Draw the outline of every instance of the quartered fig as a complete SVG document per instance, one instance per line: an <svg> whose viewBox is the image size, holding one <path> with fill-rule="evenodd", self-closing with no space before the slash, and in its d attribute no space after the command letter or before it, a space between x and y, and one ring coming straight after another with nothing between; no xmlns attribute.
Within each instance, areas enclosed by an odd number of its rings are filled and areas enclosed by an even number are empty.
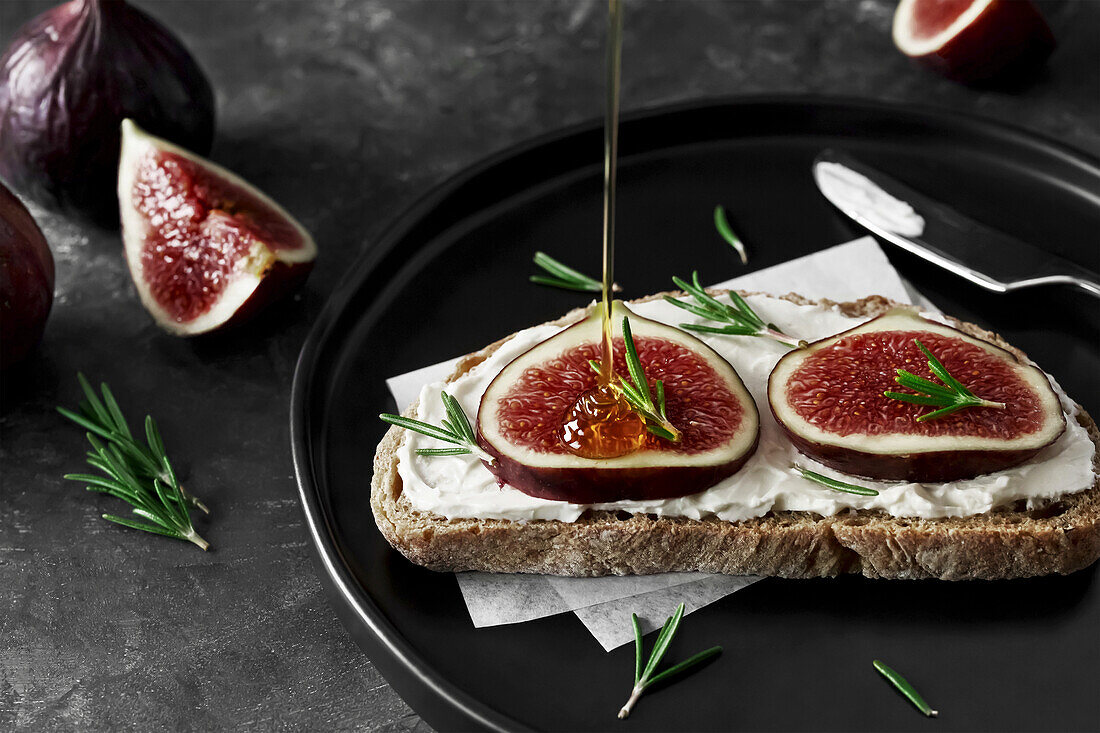
<svg viewBox="0 0 1100 733"><path fill-rule="evenodd" d="M1030 0L901 0L896 9L893 24L893 39L899 50L916 61L950 78L966 83L983 81L1041 63L1054 49L1055 41L1050 29L1037 8Z"/></svg>
<svg viewBox="0 0 1100 733"><path fill-rule="evenodd" d="M198 156L146 133L129 120L123 122L123 145L118 180L118 197L127 262L142 302L161 327L177 335L196 335L241 322L303 282L313 264L317 249L310 234L278 204L234 174Z"/></svg>
<svg viewBox="0 0 1100 733"><path fill-rule="evenodd" d="M948 326L925 319L909 309L894 309L860 326L785 355L771 373L768 386L769 403L776 420L801 452L838 471L877 479L936 482L960 480L1013 467L1025 461L1056 440L1066 427L1060 403L1045 374L1033 365L1020 362L1012 353ZM898 368L938 383L918 342L937 358L949 374L981 400L1005 405L968 407L934 419L924 419L938 408L887 397L884 392L908 393L896 381Z"/></svg>
<svg viewBox="0 0 1100 733"><path fill-rule="evenodd" d="M704 490L737 471L755 451L759 434L759 416L754 402L733 367L703 342L678 329L635 315L620 300L613 303L615 373L626 374L621 320L628 317L639 359L653 390L657 379L663 381L667 420L682 433L677 443L646 433L638 449L610 458L583 458L565 447L561 432L580 396L597 386L597 375L588 360L600 360L603 305L595 306L587 317L517 357L491 382L482 399L477 419L478 443L497 460L488 467L500 481L535 497L579 503L598 503L632 499L658 499L686 495Z"/></svg>

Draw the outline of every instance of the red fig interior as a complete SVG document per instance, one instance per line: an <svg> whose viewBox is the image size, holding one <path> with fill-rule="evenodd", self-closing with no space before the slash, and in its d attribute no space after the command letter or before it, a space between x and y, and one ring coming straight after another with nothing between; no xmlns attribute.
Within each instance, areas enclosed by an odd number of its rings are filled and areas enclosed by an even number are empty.
<svg viewBox="0 0 1100 733"><path fill-rule="evenodd" d="M231 173L181 149L148 135L129 122L124 124L122 163L119 175L119 197L128 261L144 303L162 325L178 333L199 333L222 325L243 309L265 278L282 279L289 269L306 273L317 251L308 233L271 199Z"/></svg>
<svg viewBox="0 0 1100 733"><path fill-rule="evenodd" d="M588 459L572 454L558 438L564 416L582 392L595 386L597 379L587 360L599 358L602 311L599 306L585 319L529 350L504 368L487 389L478 414L479 443L498 460L489 468L499 480L533 496L579 503L599 503L630 499L654 499L685 495L705 489L738 470L755 449L760 425L756 406L732 366L705 344L680 330L636 316L617 300L613 307L613 323L628 315L640 360L651 382L660 379L665 383L668 419L684 434L678 444L650 435L641 449L616 458ZM616 372L626 374L620 325L615 328Z"/></svg>
<svg viewBox="0 0 1100 733"><path fill-rule="evenodd" d="M947 482L1016 466L1055 440L1065 427L1060 404L1045 375L1035 367L1020 363L1011 353L945 325L929 321L906 309L896 309L863 325L785 356L775 367L769 380L769 400L774 416L800 450L823 463L846 472L873 478ZM1005 404L1005 408L971 407L931 420L917 420L937 408L885 397L884 391L908 392L894 381L899 368L933 381L925 356L916 344L918 340L940 360L948 372L980 398Z"/></svg>

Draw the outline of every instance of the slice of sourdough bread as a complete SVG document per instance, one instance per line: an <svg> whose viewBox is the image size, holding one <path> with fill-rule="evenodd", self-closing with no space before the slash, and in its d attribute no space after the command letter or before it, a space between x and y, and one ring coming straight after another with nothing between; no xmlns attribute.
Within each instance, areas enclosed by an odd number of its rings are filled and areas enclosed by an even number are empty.
<svg viewBox="0 0 1100 733"><path fill-rule="evenodd" d="M389 543L413 562L440 571L522 572L574 576L645 574L673 571L696 571L804 578L856 573L875 578L999 579L1074 572L1100 558L1100 477L1090 488L1029 511L1021 502L973 517L933 519L897 518L880 511L853 511L825 517L806 512L777 511L749 521L731 522L713 518L698 520L590 510L574 522L551 520L450 519L415 509L403 494L396 453L406 431L393 426L376 449L370 500L378 527ZM848 316L874 317L897 305L877 295L859 301L835 304ZM489 357L507 338L462 359L448 381L453 381ZM997 335L953 318L955 327L1026 358ZM1099 447L1100 430L1082 408L1076 417ZM554 323L563 326L579 320L585 312L577 309ZM783 297L799 304L815 303L794 294ZM1094 457L1094 473L1100 473L1100 450ZM415 418L416 403L404 413Z"/></svg>

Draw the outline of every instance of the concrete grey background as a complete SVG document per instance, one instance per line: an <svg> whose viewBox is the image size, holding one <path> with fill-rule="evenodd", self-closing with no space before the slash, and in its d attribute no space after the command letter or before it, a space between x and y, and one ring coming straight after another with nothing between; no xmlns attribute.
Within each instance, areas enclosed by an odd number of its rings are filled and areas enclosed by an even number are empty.
<svg viewBox="0 0 1100 733"><path fill-rule="evenodd" d="M321 591L298 504L289 451L288 397L296 354L327 293L391 218L421 193L484 155L535 134L601 114L604 6L599 0L410 2L373 0L264 2L137 2L178 34L205 68L218 94L218 131L212 157L276 197L314 233L322 253L305 290L243 331L188 342L161 333L142 309L126 271L118 235L32 207L53 249L58 273L55 305L41 348L21 370L4 375L0 422L0 728L25 730L152 729L427 730L350 640ZM894 4L891 0L689 2L632 0L627 13L624 55L624 110L718 94L816 93L910 102L975 113L1052 136L1097 156L1100 152L1100 2L1045 3L1061 45L1043 72L1025 83L981 89L963 87L911 66L892 46L889 33ZM59 477L82 469L83 435L52 411L78 401L75 371L109 382L133 419L152 412L189 487L212 507L212 516L197 523L213 551L118 528L97 517L120 506ZM0 5L0 44L51 3L7 0Z"/></svg>

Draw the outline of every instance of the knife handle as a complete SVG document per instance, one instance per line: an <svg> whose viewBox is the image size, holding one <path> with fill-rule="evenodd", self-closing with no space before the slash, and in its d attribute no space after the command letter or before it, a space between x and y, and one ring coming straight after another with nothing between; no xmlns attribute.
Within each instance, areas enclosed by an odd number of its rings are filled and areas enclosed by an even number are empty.
<svg viewBox="0 0 1100 733"><path fill-rule="evenodd" d="M1054 276L1039 277L1012 283L1007 289L1012 290L1041 285L1060 284L1074 285L1095 297L1100 298L1100 283L1089 277L1065 275L1052 275Z"/></svg>

